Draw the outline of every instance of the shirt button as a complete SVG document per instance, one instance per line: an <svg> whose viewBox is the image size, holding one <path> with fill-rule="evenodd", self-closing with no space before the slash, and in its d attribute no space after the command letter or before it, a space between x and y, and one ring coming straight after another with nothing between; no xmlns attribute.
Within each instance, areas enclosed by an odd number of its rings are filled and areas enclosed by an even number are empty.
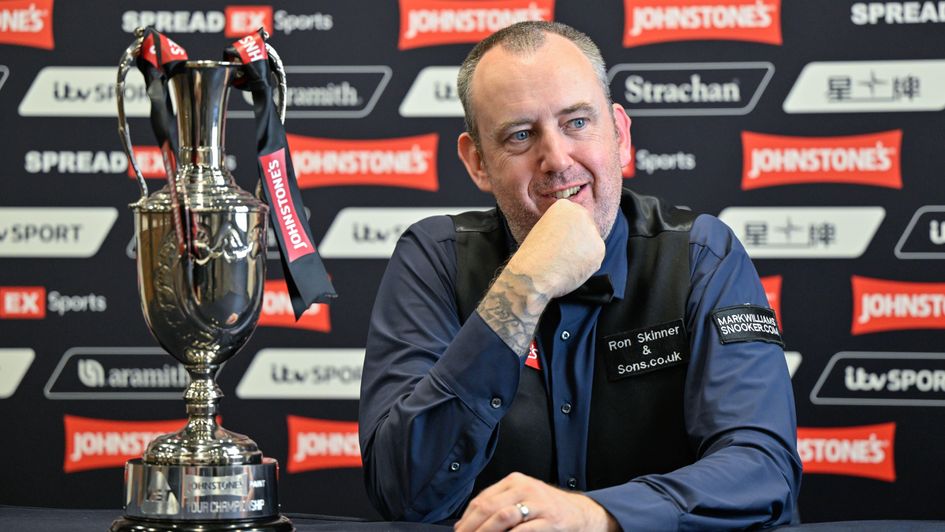
<svg viewBox="0 0 945 532"><path fill-rule="evenodd" d="M561 409L560 409L563 414L568 414L572 411L572 407L571 403L567 402L566 402L562 404Z"/></svg>
<svg viewBox="0 0 945 532"><path fill-rule="evenodd" d="M459 470L460 468L460 464L457 462L452 462L449 467L451 469L449 470L454 472Z"/></svg>
<svg viewBox="0 0 945 532"><path fill-rule="evenodd" d="M561 332L560 338L563 340L567 341L570 337L571 336L569 331L565 330Z"/></svg>
<svg viewBox="0 0 945 532"><path fill-rule="evenodd" d="M490 404L492 408L497 409L501 407L502 406L502 402L501 398L497 397L493 397L491 400Z"/></svg>
<svg viewBox="0 0 945 532"><path fill-rule="evenodd" d="M573 477L572 477L567 480L567 484L568 488L572 489L577 489L577 480Z"/></svg>

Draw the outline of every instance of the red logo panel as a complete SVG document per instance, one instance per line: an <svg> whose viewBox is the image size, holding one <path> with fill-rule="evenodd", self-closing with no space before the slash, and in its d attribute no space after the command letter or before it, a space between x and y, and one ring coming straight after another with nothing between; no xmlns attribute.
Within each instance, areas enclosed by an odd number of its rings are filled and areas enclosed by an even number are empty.
<svg viewBox="0 0 945 532"><path fill-rule="evenodd" d="M798 427L798 452L803 464L804 474L820 473L863 477L892 482L896 480L894 461L894 450L895 422L875 425L836 428L806 428Z"/></svg>
<svg viewBox="0 0 945 532"><path fill-rule="evenodd" d="M352 422L315 419L289 415L287 420L289 443L289 454L286 469L287 473L296 473L310 470L344 468L356 468L361 466L361 458L358 437L358 422Z"/></svg>
<svg viewBox="0 0 945 532"><path fill-rule="evenodd" d="M922 283L891 281L858 276L851 277L854 305L851 332L854 335L894 330L935 329L945 329L945 283Z"/></svg>
<svg viewBox="0 0 945 532"><path fill-rule="evenodd" d="M150 421L122 421L98 419L64 415L65 439L65 454L63 470L67 473L93 469L123 467L126 461L141 457L149 443L157 436L179 430L186 424L186 420Z"/></svg>
<svg viewBox="0 0 945 532"><path fill-rule="evenodd" d="M400 0L400 36L397 48L402 50L426 46L462 43L474 43L503 28L517 22L528 20L538 20L553 21L555 0Z"/></svg>
<svg viewBox="0 0 945 532"><path fill-rule="evenodd" d="M9 286L0 288L0 319L43 319L46 315L46 288L41 286Z"/></svg>
<svg viewBox="0 0 945 532"><path fill-rule="evenodd" d="M325 304L312 304L301 316L297 322L295 319L290 297L285 280L266 280L264 287L264 298L258 326L294 328L330 333L331 329L329 310L329 306Z"/></svg>
<svg viewBox="0 0 945 532"><path fill-rule="evenodd" d="M624 46L629 47L672 41L712 40L726 40L749 41L778 45L782 44L780 0L624 0L625 15Z"/></svg>
<svg viewBox="0 0 945 532"><path fill-rule="evenodd" d="M0 44L8 44L39 48L50 50L54 49L53 24L53 0L7 0L0 3Z"/></svg>
<svg viewBox="0 0 945 532"><path fill-rule="evenodd" d="M273 32L273 10L271 6L263 5L241 5L239 6L229 6L225 8L225 13L226 23L224 35L231 38L240 37L255 32L261 27L265 28L265 31L271 35Z"/></svg>
<svg viewBox="0 0 945 532"><path fill-rule="evenodd" d="M770 307L774 310L778 324L779 329L783 330L781 319L780 303L782 280L782 276L778 275L774 276L768 276L759 278L766 295Z"/></svg>

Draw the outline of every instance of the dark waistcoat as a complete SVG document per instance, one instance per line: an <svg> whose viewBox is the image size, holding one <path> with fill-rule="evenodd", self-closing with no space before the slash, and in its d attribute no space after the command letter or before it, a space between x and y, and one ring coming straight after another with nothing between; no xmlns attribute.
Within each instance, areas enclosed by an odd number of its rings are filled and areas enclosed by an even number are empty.
<svg viewBox="0 0 945 532"><path fill-rule="evenodd" d="M685 330L686 303L689 290L689 232L696 214L664 205L655 198L624 190L620 206L628 222L628 275L624 297L603 304L594 335L596 344L587 447L586 488L592 490L620 484L641 475L668 472L694 462L694 452L687 439L683 418L683 388L688 364L684 363L613 380L608 378L607 364L617 363L605 349L607 338L621 337L621 333L681 320ZM524 367L513 403L497 428L495 453L477 478L474 494L515 470L557 485L553 428L543 366L540 371ZM457 274L455 290L461 322L466 320L475 309L511 252L503 218L494 210L485 212L470 212L453 216L456 232ZM543 314L536 335L547 347L560 319L554 301ZM587 283L575 292L594 290ZM564 356L564 353L545 353L545 356ZM688 361L688 331L685 340ZM614 285L625 281L613 278Z"/></svg>

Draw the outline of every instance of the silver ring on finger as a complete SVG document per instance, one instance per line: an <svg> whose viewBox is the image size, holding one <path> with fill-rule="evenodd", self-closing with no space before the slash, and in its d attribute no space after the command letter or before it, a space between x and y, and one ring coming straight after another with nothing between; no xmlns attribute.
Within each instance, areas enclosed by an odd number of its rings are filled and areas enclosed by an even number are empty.
<svg viewBox="0 0 945 532"><path fill-rule="evenodd" d="M519 511L523 522L527 521L530 514L530 510L528 506L521 502L517 503L516 502L516 506Z"/></svg>

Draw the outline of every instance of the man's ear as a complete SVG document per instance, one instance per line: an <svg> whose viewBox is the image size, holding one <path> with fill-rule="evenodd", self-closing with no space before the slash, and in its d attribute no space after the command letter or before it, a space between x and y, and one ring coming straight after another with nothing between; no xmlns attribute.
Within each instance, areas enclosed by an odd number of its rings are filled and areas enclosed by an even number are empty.
<svg viewBox="0 0 945 532"><path fill-rule="evenodd" d="M614 121L617 133L618 146L621 168L630 164L632 156L631 137L630 130L631 120L622 106L616 103L612 106Z"/></svg>
<svg viewBox="0 0 945 532"><path fill-rule="evenodd" d="M485 169L484 162L479 151L476 146L474 141L468 132L464 132L458 137L457 146L457 152L459 157L462 161L466 168L468 173L475 184L482 192L492 193L491 181L488 174Z"/></svg>

